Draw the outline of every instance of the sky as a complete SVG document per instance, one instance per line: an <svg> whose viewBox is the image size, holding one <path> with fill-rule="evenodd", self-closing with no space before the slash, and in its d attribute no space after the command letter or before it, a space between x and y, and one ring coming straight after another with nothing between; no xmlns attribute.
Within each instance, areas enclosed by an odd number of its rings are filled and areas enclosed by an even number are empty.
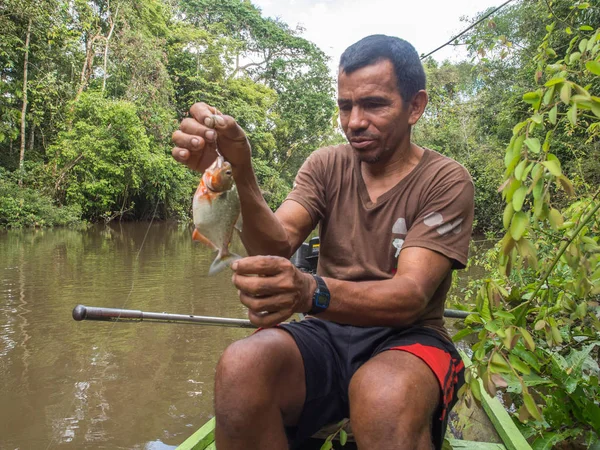
<svg viewBox="0 0 600 450"><path fill-rule="evenodd" d="M383 34L400 37L412 43L419 54L426 54L443 44L469 26L468 22L461 22L461 17L473 17L478 13L490 7L500 6L505 0L250 0L263 11L263 16L278 18L285 22L293 29L300 24L305 30L302 36L315 44L332 59L330 65L332 72L336 71L340 56L344 49L361 38L371 34ZM441 61L445 59L457 60L465 58L466 54L451 47L446 47L433 55L435 59Z"/></svg>

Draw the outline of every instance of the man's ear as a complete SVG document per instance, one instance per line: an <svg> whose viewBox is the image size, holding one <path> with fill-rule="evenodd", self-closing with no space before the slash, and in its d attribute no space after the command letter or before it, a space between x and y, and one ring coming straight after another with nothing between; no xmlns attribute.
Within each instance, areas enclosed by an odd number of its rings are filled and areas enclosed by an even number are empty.
<svg viewBox="0 0 600 450"><path fill-rule="evenodd" d="M408 123L412 126L416 124L422 115L428 102L428 93L424 90L419 90L415 95L410 103L409 107L410 115L408 119Z"/></svg>

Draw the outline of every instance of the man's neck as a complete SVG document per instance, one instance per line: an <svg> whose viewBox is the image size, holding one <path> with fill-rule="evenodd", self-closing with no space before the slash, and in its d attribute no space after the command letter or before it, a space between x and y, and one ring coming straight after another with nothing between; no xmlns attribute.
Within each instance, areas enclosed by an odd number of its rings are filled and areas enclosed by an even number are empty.
<svg viewBox="0 0 600 450"><path fill-rule="evenodd" d="M405 176L416 166L423 156L424 150L415 144L413 144L409 141L405 146L399 148L390 155L389 159L372 163L361 162L361 171L364 177L375 180L381 180L389 178L397 178L401 179Z"/></svg>
<svg viewBox="0 0 600 450"><path fill-rule="evenodd" d="M369 196L372 202L375 204L380 196L395 186L413 170L422 158L424 153L424 149L410 142L406 151L397 151L386 161L382 161L375 163L370 163L362 162L360 166L362 177L366 187Z"/></svg>

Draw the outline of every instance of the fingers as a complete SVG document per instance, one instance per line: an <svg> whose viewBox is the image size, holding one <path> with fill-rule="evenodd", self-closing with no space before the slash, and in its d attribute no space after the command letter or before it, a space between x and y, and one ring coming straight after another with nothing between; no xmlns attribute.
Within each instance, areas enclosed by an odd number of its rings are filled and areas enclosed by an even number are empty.
<svg viewBox="0 0 600 450"><path fill-rule="evenodd" d="M255 313L272 313L280 311L289 311L290 316L293 313L294 299L288 295L280 294L282 295L277 295L261 297L256 297L242 291L240 294L240 301L251 311Z"/></svg>
<svg viewBox="0 0 600 450"><path fill-rule="evenodd" d="M294 267L290 261L285 258L274 256L254 256L241 259L235 262L232 266L232 268L237 275L252 275L273 276L293 269Z"/></svg>
<svg viewBox="0 0 600 450"><path fill-rule="evenodd" d="M219 130L221 136L234 141L246 142L246 136L243 130L237 123L233 117L224 114L216 108L200 102L193 105L190 109L191 116L196 120L198 124L201 124L208 128Z"/></svg>
<svg viewBox="0 0 600 450"><path fill-rule="evenodd" d="M277 325L283 322L289 318L293 314L291 312L283 311L267 314L263 313L255 313L249 310L248 317L252 324L258 327L265 328L269 328Z"/></svg>

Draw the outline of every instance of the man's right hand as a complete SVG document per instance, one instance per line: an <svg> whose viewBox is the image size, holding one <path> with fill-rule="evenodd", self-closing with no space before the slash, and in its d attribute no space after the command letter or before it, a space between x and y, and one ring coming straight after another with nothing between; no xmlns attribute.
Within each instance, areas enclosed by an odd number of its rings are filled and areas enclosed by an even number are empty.
<svg viewBox="0 0 600 450"><path fill-rule="evenodd" d="M216 147L226 160L230 162L234 171L234 175L242 169L251 165L251 148L244 131L232 117L223 114L215 108L201 102L193 105L190 109L191 117L183 120L180 125L180 129L174 132L172 138L175 145L172 151L173 158L196 171L203 172L217 158Z"/></svg>

